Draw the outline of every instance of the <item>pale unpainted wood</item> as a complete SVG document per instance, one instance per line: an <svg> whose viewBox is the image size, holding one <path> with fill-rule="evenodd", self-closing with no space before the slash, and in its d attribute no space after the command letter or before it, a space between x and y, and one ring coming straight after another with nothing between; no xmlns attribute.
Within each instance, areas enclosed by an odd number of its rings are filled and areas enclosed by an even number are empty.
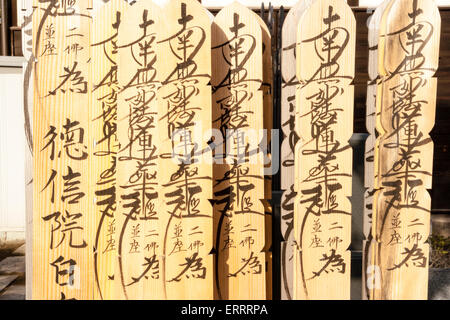
<svg viewBox="0 0 450 320"><path fill-rule="evenodd" d="M379 43L379 70L381 79L378 91L381 95L377 107L381 111L376 129L381 135L377 138L378 147L375 154L375 160L378 167L375 181L377 189L374 200L375 205L372 229L372 233L377 242L375 250L375 264L380 268L380 286L371 292L373 299L427 299L429 246L426 242L429 236L431 199L427 189L431 189L433 162L433 140L428 136L434 125L436 106L437 79L433 77L438 67L438 61L441 19L436 4L431 1L416 0L412 1L397 0L391 3L384 13L381 24Z"/></svg>
<svg viewBox="0 0 450 320"><path fill-rule="evenodd" d="M264 129L267 135L265 141L267 148L264 152L264 160L265 168L270 169L272 165L271 160L271 154L268 149L272 136L271 136L273 125L273 83L272 60L272 41L270 32L264 20L257 14L252 11L261 27L262 37L263 77L261 88L263 92L263 117ZM264 200L270 200L272 196L272 179L271 175L265 175L264 194Z"/></svg>
<svg viewBox="0 0 450 320"><path fill-rule="evenodd" d="M20 13L22 23L21 27L22 33L22 50L24 57L27 61L23 65L23 102L27 143L25 147L25 189L26 211L25 217L26 246L26 299L32 299L32 251L33 235L32 231L33 225L33 187L32 183L33 175L32 125L33 105L33 95L32 68L35 64L31 61L32 53L32 17L34 10L32 4L33 0L23 0Z"/></svg>
<svg viewBox="0 0 450 320"><path fill-rule="evenodd" d="M384 11L392 0L387 0L378 6L368 21L368 36L369 56L368 69L369 79L367 87L366 112L366 128L369 135L365 143L364 170L365 174L364 185L366 189L364 195L363 228L364 239L363 244L362 275L362 299L370 299L369 289L379 284L374 265L373 250L374 243L372 234L373 196L375 192L374 186L375 182L374 162L376 134L375 130L377 113L376 109L377 89L377 82L379 81L378 66L378 44L380 25Z"/></svg>
<svg viewBox="0 0 450 320"><path fill-rule="evenodd" d="M211 21L207 12L198 1L171 0L164 6L162 24L158 31L159 36L158 57L163 57L163 63L158 66L162 86L158 93L158 136L160 147L160 191L163 208L159 220L164 241L161 245L163 257L162 268L166 297L170 299L213 299L213 256L211 252L213 245L213 208L211 202L213 189L211 152L207 142L211 134L212 113L210 80L211 76Z"/></svg>
<svg viewBox="0 0 450 320"><path fill-rule="evenodd" d="M91 173L89 163L92 152L92 143L88 140L90 128L89 109L90 105L89 82L90 39L91 21L89 9L91 1L80 1L71 6L68 15L65 7L57 7L49 3L34 1L35 13L33 17L33 53L37 60L34 69L34 87L33 148L34 152L33 187L33 299L93 299L93 275L91 271L93 264L92 235L90 231L94 229L93 200L90 196L89 177ZM52 145L45 147L54 136L54 159L50 160ZM54 203L51 202L54 181ZM52 227L53 229L53 250L51 247ZM64 186L64 175L69 178ZM65 228L70 229L63 234ZM76 176L70 178L70 173ZM63 196L69 197L64 200Z"/></svg>
<svg viewBox="0 0 450 320"><path fill-rule="evenodd" d="M32 140L26 144L25 149L25 198L26 204L25 223L26 261L26 299L31 300L32 298L32 278L33 270L32 255L33 233L33 159ZM24 95L24 111L27 110L30 121L29 123L30 127L30 138L32 138L31 128L32 126L31 118L33 113L33 102L32 104L33 94L32 85L28 87L27 83L32 83L32 72L31 68L34 64L33 62L23 63Z"/></svg>
<svg viewBox="0 0 450 320"><path fill-rule="evenodd" d="M298 23L302 15L314 0L300 0L294 7L290 9L283 23L282 32L281 73L283 83L281 93L282 97L281 104L281 121L284 137L281 148L281 190L288 190L294 183L294 146L296 141L295 131L295 127L291 127L295 124L295 94L298 83L296 75L295 48L297 33L297 29Z"/></svg>
<svg viewBox="0 0 450 320"><path fill-rule="evenodd" d="M383 127L381 123L381 119L382 99L383 93L382 76L385 72L383 71L384 65L383 67L384 62L382 60L384 56L380 53L384 50L386 38L379 35L386 34L387 23L386 22L387 16L385 13L389 11L395 0L391 0L387 5L382 15L381 20L379 24L378 41L378 48L377 53L378 61L377 65L378 71L378 77L376 93L376 110L375 127L378 137L375 142L374 169L374 188L379 190L379 181L378 177L379 167L379 159L378 155L379 151L379 145L381 140L379 137L383 136L385 132ZM374 213L377 205L373 198L372 201L373 205L372 210ZM372 229L373 227L373 216L372 218Z"/></svg>
<svg viewBox="0 0 450 320"><path fill-rule="evenodd" d="M296 57L295 53L297 37L297 27L301 16L311 1L307 0L301 0L293 7L289 11L283 23L282 32L281 73L282 77L281 100L281 123L283 135L283 140L281 146L281 189L284 190L281 201L281 231L283 238L281 246L281 299L290 301L293 297L293 273L294 259L293 255L295 243L293 232L293 213L294 209L293 202L296 194L294 190L295 171L294 168L294 147L298 140L298 136L295 130L295 118L296 100L295 102L296 89L299 84L296 75Z"/></svg>
<svg viewBox="0 0 450 320"><path fill-rule="evenodd" d="M220 11L215 18L212 29L212 55L213 71L212 75L213 97L213 128L220 130L223 140L227 129L236 129L235 133L228 131L228 145L226 162L214 165L215 222L216 276L216 299L266 299L265 265L266 259L264 250L266 238L265 231L265 210L263 202L265 186L264 181L264 161L262 151L257 146L261 138L261 131L264 127L264 100L261 88L264 78L262 41L263 37L259 19L247 8L235 2ZM253 153L240 158L236 136L242 134L241 146L244 142ZM241 163L232 165L239 158ZM240 119L244 114L246 119Z"/></svg>
<svg viewBox="0 0 450 320"><path fill-rule="evenodd" d="M265 224L265 246L263 250L266 254L266 262L267 268L265 269L266 285L266 299L272 299L272 254L271 250L272 242L272 208L270 200L272 199L272 155L268 147L272 142L273 114L273 94L272 47L271 34L265 22L260 16L254 13L261 27L262 37L263 74L263 82L261 88L263 92L263 111L264 135L262 139L263 146L264 166L265 170L264 175L264 190Z"/></svg>
<svg viewBox="0 0 450 320"><path fill-rule="evenodd" d="M297 36L297 78L300 83L296 98L296 128L301 142L297 143L295 151L295 189L297 193L294 210L294 221L295 239L299 247L295 264L294 289L294 299L350 299L350 253L349 249L351 238L351 204L348 198L351 194L352 160L352 150L348 142L353 132L353 104L354 90L351 84L355 74L355 21L352 11L345 1L314 1L300 18Z"/></svg>
<svg viewBox="0 0 450 320"><path fill-rule="evenodd" d="M118 258L114 275L115 297L121 299L165 299L163 257L163 236L164 228L161 224L162 215L166 214L162 206L164 195L161 191L162 179L161 175L165 170L158 162L160 151L160 128L158 120L161 114L157 96L161 86L160 69L162 55L158 54L158 41L162 39L161 35L163 14L161 8L151 1L138 2L125 11L118 32L118 75L119 89L117 113L118 125L117 131L119 144L117 163L117 173L116 188L117 192L116 237Z"/></svg>
<svg viewBox="0 0 450 320"><path fill-rule="evenodd" d="M95 281L94 298L108 300L114 298L115 284L114 277L119 274L115 271L117 256L117 248L116 231L120 230L116 222L118 221L116 210L116 178L118 143L117 134L117 98L120 91L117 75L118 50L117 45L118 29L124 18L124 12L129 5L123 0L112 0L93 10L93 22L92 26L90 74L91 78L92 105L90 110L91 132L90 139L93 143L93 152L90 165L94 172L90 177L90 183L95 206L93 213L96 219L95 224L95 229L89 231L94 234L94 262L92 267ZM129 61L123 63L128 67Z"/></svg>

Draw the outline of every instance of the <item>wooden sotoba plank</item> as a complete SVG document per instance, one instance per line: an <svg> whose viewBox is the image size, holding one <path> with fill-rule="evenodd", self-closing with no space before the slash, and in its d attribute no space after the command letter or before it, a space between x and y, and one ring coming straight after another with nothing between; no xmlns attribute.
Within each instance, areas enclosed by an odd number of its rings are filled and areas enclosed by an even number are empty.
<svg viewBox="0 0 450 320"><path fill-rule="evenodd" d="M215 227L216 232L215 237L216 299L266 299L265 266L265 223L263 199L264 195L264 168L262 152L258 146L264 125L263 116L264 111L263 94L261 87L263 79L262 36L259 21L249 9L236 2L221 10L215 18L212 29L212 49L213 72L212 76L213 94L213 128L219 131L215 136L219 150L215 151L216 162L223 159L223 164L216 163L214 167Z"/></svg>
<svg viewBox="0 0 450 320"><path fill-rule="evenodd" d="M34 63L31 58L33 53L32 40L33 36L32 27L33 23L32 16L35 11L32 4L33 0L23 0L20 13L21 19L22 47L22 52L24 57L27 61L23 65L23 100L25 127L25 131L27 142L25 154L25 178L26 218L25 222L26 242L26 273L26 299L32 299L32 278L33 270L32 266L33 226L33 186L32 182L33 172L32 126L33 110L33 74L32 70Z"/></svg>
<svg viewBox="0 0 450 320"><path fill-rule="evenodd" d="M167 126L159 126L158 119L162 113L162 107L158 102L158 91L161 86L160 67L165 55L158 54L158 42L161 38L162 22L162 9L151 1L140 1L124 12L118 35L118 79L120 87L117 112L119 149L117 163L117 197L116 234L118 255L117 266L114 275L116 299L166 299L162 266L163 230L160 224L164 213L162 203L165 196L162 190L162 183L167 166L160 166L157 161L161 151L159 136L162 130L167 130Z"/></svg>
<svg viewBox="0 0 450 320"><path fill-rule="evenodd" d="M364 169L365 174L364 183L366 190L364 196L363 229L364 238L363 243L362 276L362 299L370 299L369 290L375 286L380 286L377 271L373 257L373 246L374 244L372 232L373 200L373 196L375 192L374 183L375 178L374 163L376 134L375 131L377 111L376 112L377 86L379 80L378 65L378 42L380 26L381 21L384 11L392 0L386 0L378 6L373 14L369 19L368 28L368 38L369 56L368 69L369 79L367 89L366 112L366 128L369 135L365 144Z"/></svg>
<svg viewBox="0 0 450 320"><path fill-rule="evenodd" d="M299 248L296 254L294 299L350 299L350 253L349 249L351 237L351 205L350 201L352 181L352 149L348 142L353 132L353 82L355 65L355 21L352 11L345 1L318 0L313 2L301 17L298 27L297 42L297 77L300 83L296 98L296 126L301 142L297 143L295 153L295 167L296 173L295 190L297 194L294 211L294 227L296 240Z"/></svg>
<svg viewBox="0 0 450 320"><path fill-rule="evenodd" d="M90 105L89 82L90 37L91 19L89 9L91 5L89 0L68 2L42 2L35 0L34 5L37 11L33 17L33 52L37 60L34 70L34 95L33 146L34 152L33 213L33 291L32 295L34 299L93 299L93 276L91 272L93 264L92 239L90 231L94 229L93 200L90 196L89 179L91 172L88 164L92 155L92 144L88 140L90 128L89 109Z"/></svg>
<svg viewBox="0 0 450 320"><path fill-rule="evenodd" d="M372 289L371 294L372 299L427 299L429 246L426 242L429 236L431 199L427 189L432 188L433 142L429 135L435 121L437 79L433 77L438 67L439 53L440 27L441 20L438 9L434 2L422 0L399 0L393 2L385 11L382 20L379 41L379 70L381 78L378 93L381 98L377 100L377 108L381 113L376 125L379 133L375 157L377 172L375 182L377 190L374 199L375 204L372 231L377 244L375 248L375 263L379 268L381 287Z"/></svg>
<svg viewBox="0 0 450 320"><path fill-rule="evenodd" d="M117 133L117 97L120 90L117 77L117 44L118 28L122 21L124 11L129 5L123 0L112 0L93 12L92 36L91 41L91 80L92 104L90 112L91 130L91 139L93 143L93 153L90 163L93 169L90 182L95 202L95 229L89 231L95 233L94 244L94 263L93 267L95 280L95 299L114 299L114 280L117 255L117 245L115 232L117 228L116 219L116 175L118 144Z"/></svg>
<svg viewBox="0 0 450 320"><path fill-rule="evenodd" d="M211 203L213 187L213 174L211 152L208 142L211 136L212 111L211 106L211 88L209 84L211 79L211 21L207 12L198 1L170 0L163 9L163 23L158 31L160 35L158 54L163 59L159 67L162 86L158 94L160 160L160 192L164 208L160 215L161 229L164 239L162 251L163 257L162 268L165 290L168 299L213 299L213 256L211 252L213 245L213 208Z"/></svg>
<svg viewBox="0 0 450 320"><path fill-rule="evenodd" d="M263 82L261 88L263 92L263 119L265 134L262 141L262 145L265 149L263 150L264 158L264 197L265 219L265 245L263 250L266 255L266 266L265 270L266 286L266 299L272 299L272 253L271 249L272 245L272 207L270 203L272 196L272 179L273 171L272 155L268 146L272 143L273 113L273 88L272 55L272 44L270 32L265 22L260 16L253 12L261 27L262 37L263 77Z"/></svg>
<svg viewBox="0 0 450 320"><path fill-rule="evenodd" d="M292 300L293 296L293 284L294 250L295 242L293 232L294 201L296 194L294 190L294 179L295 175L294 164L294 158L295 146L299 138L295 130L295 118L296 100L295 102L296 89L299 84L296 75L296 62L295 53L297 37L297 27L301 16L311 1L307 0L301 0L293 7L289 11L284 21L282 29L282 34L281 73L282 77L281 100L281 126L283 133L283 139L281 147L281 189L284 190L281 201L281 229L283 240L281 247L281 298L284 300Z"/></svg>

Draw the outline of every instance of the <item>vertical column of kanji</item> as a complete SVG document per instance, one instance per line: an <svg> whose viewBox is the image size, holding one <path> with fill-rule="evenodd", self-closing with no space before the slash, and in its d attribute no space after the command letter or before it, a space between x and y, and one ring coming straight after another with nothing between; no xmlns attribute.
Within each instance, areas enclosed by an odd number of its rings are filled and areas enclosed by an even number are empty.
<svg viewBox="0 0 450 320"><path fill-rule="evenodd" d="M90 52L91 2L87 0L59 1L43 1L35 0L36 11L33 17L33 52L37 61L34 70L34 95L33 142L34 156L33 239L33 299L88 299L93 297L93 276L91 272L93 264L92 239L94 232L93 200L90 196L89 183L89 162L91 158L92 144L89 140L90 120L89 64Z"/></svg>
<svg viewBox="0 0 450 320"><path fill-rule="evenodd" d="M118 145L117 132L117 97L120 90L117 77L117 46L118 28L122 20L123 14L128 5L124 0L111 0L106 4L94 10L93 17L91 47L91 78L92 106L90 115L91 125L91 139L93 143L91 186L95 204L95 209L94 213L96 218L94 244L94 255L95 299L112 299L114 295L114 285L115 265L117 254L117 248L115 236L116 226L116 169Z"/></svg>
<svg viewBox="0 0 450 320"><path fill-rule="evenodd" d="M213 127L219 131L219 135L224 141L222 164L217 164L214 169L215 220L216 240L216 288L220 299L266 299L265 268L265 210L262 198L264 194L264 166L263 152L258 146L264 126L264 109L262 85L263 76L262 35L260 24L252 11L235 2L220 11L215 18L213 25L212 38L213 73L212 77L213 93Z"/></svg>
<svg viewBox="0 0 450 320"><path fill-rule="evenodd" d="M373 199L375 191L375 172L374 163L376 134L375 130L376 122L376 118L380 116L376 109L377 89L380 77L378 71L378 41L381 21L384 12L392 0L386 0L379 5L368 21L368 38L369 54L368 71L369 79L367 88L366 111L366 128L369 135L366 141L365 146L364 169L365 167L365 185L363 227L364 238L363 243L362 278L362 295L363 299L370 299L370 291L375 287L380 287L379 269L374 264L373 249L374 241L372 233Z"/></svg>
<svg viewBox="0 0 450 320"><path fill-rule="evenodd" d="M377 122L377 130L380 134L377 140L376 156L377 166L375 203L372 233L377 242L375 256L376 265L380 268L381 278L381 288L373 290L373 299L427 299L429 246L426 242L429 236L431 198L427 190L432 187L433 143L429 135L434 125L436 102L437 79L433 77L438 67L440 32L440 17L438 9L434 1L417 0L396 0L386 9L382 21L379 42L379 71L381 78L380 118Z"/></svg>
<svg viewBox="0 0 450 320"><path fill-rule="evenodd" d="M266 299L272 299L272 210L271 202L272 196L272 177L275 164L272 161L272 154L269 146L272 142L273 114L273 76L272 53L272 45L271 34L268 27L263 19L253 11L252 12L261 27L262 37L263 79L261 89L263 92L263 120L264 130L260 145L262 149L264 170L264 198L262 199L265 210L265 245L263 250L266 257L266 268L265 272L266 284Z"/></svg>
<svg viewBox="0 0 450 320"><path fill-rule="evenodd" d="M294 249L295 245L293 220L294 212L294 201L296 194L294 187L295 174L294 165L294 160L295 146L299 139L295 129L296 89L299 84L296 75L296 55L297 27L301 16L307 7L309 0L302 0L290 9L284 21L282 29L282 38L281 69L282 81L281 96L281 123L283 135L283 139L281 147L281 189L284 190L281 201L281 232L283 237L281 245L281 296L283 300L292 300L293 296L294 256Z"/></svg>
<svg viewBox="0 0 450 320"><path fill-rule="evenodd" d="M213 208L210 201L212 197L212 162L210 149L208 142L210 138L212 118L211 97L211 21L207 12L197 0L170 0L163 9L164 24L158 29L160 36L158 51L158 58L164 59L160 66L160 75L162 86L158 96L160 153L160 167L161 196L164 200L164 208L161 212L160 225L164 240L162 244L163 263L162 268L165 291L168 299L213 299L213 257L211 253L213 246Z"/></svg>
<svg viewBox="0 0 450 320"><path fill-rule="evenodd" d="M295 238L298 245L297 260L295 264L295 299L350 299L350 253L349 249L351 238L351 205L350 201L352 180L352 149L348 142L353 132L353 105L354 89L352 84L355 66L355 21L352 11L344 0L316 0L306 10L299 21L297 37L297 77L300 83L296 98L296 130L301 140L295 147L295 166L296 174L295 189L297 193L294 210Z"/></svg>
<svg viewBox="0 0 450 320"><path fill-rule="evenodd" d="M151 1L142 1L135 4L125 11L121 19L117 44L119 56L118 63L118 78L119 86L117 118L117 130L119 143L116 186L117 196L116 232L118 259L114 277L116 285L116 299L164 299L162 276L160 272L160 261L162 253L161 232L159 223L162 213L160 204L164 195L161 189L164 167L158 167L158 157L160 153L158 120L160 107L157 99L158 91L161 86L159 68L165 56L156 54L162 27L160 21L162 13L161 9Z"/></svg>

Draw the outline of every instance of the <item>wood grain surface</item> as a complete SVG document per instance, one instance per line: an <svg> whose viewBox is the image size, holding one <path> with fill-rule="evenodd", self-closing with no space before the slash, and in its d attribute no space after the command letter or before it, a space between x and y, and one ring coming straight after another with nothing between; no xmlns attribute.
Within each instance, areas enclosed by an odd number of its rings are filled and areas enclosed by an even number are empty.
<svg viewBox="0 0 450 320"><path fill-rule="evenodd" d="M375 185L378 190L375 194L372 233L377 243L375 250L375 263L380 269L380 287L372 289L371 294L372 299L427 299L429 246L426 242L430 232L430 218L431 198L427 190L432 187L433 153L433 142L429 135L434 125L436 105L437 79L433 77L438 67L439 57L440 25L441 21L438 9L433 1L413 0L414 1L399 0L391 3L384 13L382 19L379 40L379 71L381 79L377 93L381 96L377 101L377 110L381 113L375 127L379 134L375 156L376 166Z"/></svg>
<svg viewBox="0 0 450 320"><path fill-rule="evenodd" d="M89 0L59 3L55 2L43 2L35 0L34 5L37 11L33 17L33 50L36 61L34 72L34 91L33 146L34 152L33 217L33 299L92 299L94 295L93 276L93 252L92 248L95 217L89 181L93 169L89 164L92 154L92 144L89 140L91 124L89 116L91 101L89 81L90 37L92 19L90 13L91 4Z"/></svg>
<svg viewBox="0 0 450 320"><path fill-rule="evenodd" d="M350 201L352 180L352 149L348 142L353 132L353 104L354 92L352 83L355 71L355 21L352 11L345 1L338 1L314 1L303 14L298 25L296 56L297 62L297 77L300 84L297 91L296 102L296 130L300 140L295 149L295 189L297 193L294 210L294 221L295 239L298 245L296 253L294 284L295 288L294 299L350 299L350 253L349 249L351 237L351 205Z"/></svg>
<svg viewBox="0 0 450 320"><path fill-rule="evenodd" d="M392 0L386 0L376 8L368 23L368 38L369 56L368 68L369 80L367 86L366 115L366 128L369 135L365 144L364 167L364 187L366 188L364 196L363 227L364 238L363 242L362 275L362 295L363 299L369 299L370 297L368 293L369 289L380 285L377 275L378 269L374 264L373 249L374 242L372 232L373 200L373 196L376 190L374 185L375 175L374 161L376 136L375 128L376 124L376 117L380 115L376 110L377 89L380 78L378 71L378 43L381 20L385 10Z"/></svg>
<svg viewBox="0 0 450 320"><path fill-rule="evenodd" d="M123 13L129 5L123 0L111 0L106 4L93 10L93 18L91 44L90 81L91 85L92 99L90 111L91 131L90 139L93 143L93 152L90 165L93 169L93 173L90 177L90 185L95 205L94 213L95 219L95 229L89 232L96 232L93 245L94 253L94 263L93 267L96 286L95 298L108 300L114 298L114 280L117 252L116 232L117 228L116 199L116 183L118 142L117 129L117 97L120 90L117 76L118 56L117 51L118 29L123 20Z"/></svg>
<svg viewBox="0 0 450 320"><path fill-rule="evenodd" d="M211 252L213 248L213 208L211 203L213 188L213 171L211 153L208 143L210 136L212 119L211 94L211 21L207 12L198 1L192 0L187 1L171 0L164 7L162 24L158 33L160 37L157 56L162 58L159 71L162 86L158 93L158 117L160 153L159 167L160 171L159 181L161 185L160 190L163 208L160 219L161 231L164 237L162 250L163 258L162 269L165 292L167 299L213 299L213 256Z"/></svg>
<svg viewBox="0 0 450 320"><path fill-rule="evenodd" d="M238 3L234 2L220 11L215 18L212 27L212 52L213 72L212 76L213 96L213 127L217 132L218 139L222 141L215 153L216 162L214 166L215 226L216 233L215 237L216 299L266 299L265 267L266 255L264 251L266 238L265 229L265 210L264 203L265 193L263 153L259 146L262 129L264 129L263 64L262 30L257 18L253 12Z"/></svg>

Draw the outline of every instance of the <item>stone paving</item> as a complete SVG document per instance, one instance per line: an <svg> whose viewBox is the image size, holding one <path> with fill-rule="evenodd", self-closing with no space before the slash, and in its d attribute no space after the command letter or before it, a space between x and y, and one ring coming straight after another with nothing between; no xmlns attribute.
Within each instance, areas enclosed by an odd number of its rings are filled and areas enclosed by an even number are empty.
<svg viewBox="0 0 450 320"><path fill-rule="evenodd" d="M25 300L25 244L23 244L14 251L7 257L1 260L0 261L0 300Z"/></svg>

